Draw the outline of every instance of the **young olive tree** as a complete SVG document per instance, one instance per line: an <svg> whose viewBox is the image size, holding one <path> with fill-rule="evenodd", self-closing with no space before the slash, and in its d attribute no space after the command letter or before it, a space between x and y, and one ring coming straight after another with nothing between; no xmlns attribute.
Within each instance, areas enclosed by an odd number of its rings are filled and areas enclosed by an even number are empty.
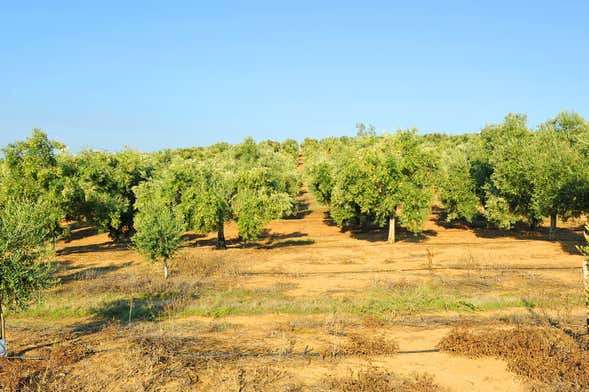
<svg viewBox="0 0 589 392"><path fill-rule="evenodd" d="M48 242L51 235L52 223L52 217L43 204L22 199L8 198L0 207L0 356L6 356L6 335L4 309L22 309L28 306L35 293L50 286L53 282L51 277L52 267L47 261L51 253Z"/></svg>
<svg viewBox="0 0 589 392"><path fill-rule="evenodd" d="M172 206L159 196L155 187L144 186L137 188L138 199L136 205L138 209L135 219L135 233L132 238L132 242L140 253L153 262L162 261L164 277L167 280L169 272L168 267L169 260L173 258L179 248L184 230L184 220L182 215L178 208Z"/></svg>

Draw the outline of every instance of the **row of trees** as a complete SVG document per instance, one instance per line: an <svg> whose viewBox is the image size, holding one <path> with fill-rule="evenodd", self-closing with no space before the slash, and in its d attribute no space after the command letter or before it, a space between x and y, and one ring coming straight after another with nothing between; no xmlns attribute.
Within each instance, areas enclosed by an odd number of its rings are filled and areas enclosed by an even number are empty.
<svg viewBox="0 0 589 392"><path fill-rule="evenodd" d="M177 251L185 231L205 233L215 230L218 234L217 247L225 248L224 225L231 220L236 222L241 240L245 243L258 237L270 220L290 214L294 209L301 182L297 166L299 146L293 139L281 143L269 141L257 143L250 138L235 146L223 143L207 147L164 151L148 154L127 150L116 153L88 150L70 155L63 144L49 140L45 133L36 128L28 139L8 145L3 151L0 167L0 356L5 355L4 308L21 308L27 305L35 292L53 284L51 263L52 245L58 237L68 237L71 221L86 224L108 233L114 241L125 241L131 239L136 248L152 260L163 260L165 278L168 274L167 260Z"/></svg>
<svg viewBox="0 0 589 392"><path fill-rule="evenodd" d="M34 292L51 284L51 266L46 262L51 254L51 241L68 234L68 221L84 222L108 233L116 241L132 239L133 244L151 260L164 260L164 276L168 274L167 261L176 252L185 230L203 233L217 231L217 247L225 248L224 226L228 221L235 221L243 244L259 237L268 221L292 213L301 182L297 166L299 147L296 141L255 143L251 138L237 145L221 143L209 147L171 150L145 154L130 150L114 153L89 150L70 155L63 144L52 141L41 130L34 130L30 138L4 147L0 164L0 352L4 346L3 307L25 306ZM394 241L396 223L415 233L420 232L434 202L441 202L449 219L481 219L500 228L511 228L516 221L525 220L534 228L550 216L550 238L554 237L557 218L565 219L589 212L589 124L577 114L564 112L533 130L529 129L525 115L509 114L501 124L486 126L479 134L452 136L434 134L418 136L415 130L404 130L392 135L377 136L373 127L360 126L356 138L307 139L304 143L305 174L310 187L320 201L330 206L333 218L339 226L376 224L389 227L389 240Z"/></svg>
<svg viewBox="0 0 589 392"><path fill-rule="evenodd" d="M114 241L129 240L136 233L135 216L150 203L166 203L181 212L186 229L202 233L214 230L219 232L219 246L224 247L223 224L234 219L237 223L241 238L245 241L254 240L269 220L290 212L300 187L300 175L297 169L298 143L292 139L282 143L268 141L257 143L250 138L235 146L223 143L207 147L164 151L148 154L126 149L122 152L110 153L103 151L86 150L76 154L69 154L63 144L49 140L46 134L37 129L24 141L11 144L2 150L3 158L0 162L0 207L10 199L37 201L52 218L51 237L67 235L68 226L65 221L82 222L108 233Z"/></svg>
<svg viewBox="0 0 589 392"><path fill-rule="evenodd" d="M270 143L257 144L251 139L247 139L242 143L206 158L198 159L175 157L157 169L151 179L135 187L137 213L135 227L138 233L132 238L135 245L152 259L162 258L164 262L164 273L167 277L167 261L177 248L180 235L187 230L200 233L217 232L217 248L226 248L224 228L228 221L236 221L239 235L244 245L249 241L257 239L270 221L294 212L295 200L301 185L301 179L297 167L298 149L288 149L294 144L287 142L283 146Z"/></svg>
<svg viewBox="0 0 589 392"><path fill-rule="evenodd" d="M434 178L431 173L437 171L437 163L428 149L424 148L415 130L377 137L372 134L362 134L356 138L327 139L320 142L305 140L304 149L306 161L306 173L311 190L315 192L319 201L331 205L331 215L337 224L341 226L359 224L365 226L373 222L382 226L389 224L389 239L394 242L396 221L415 232L419 232L429 212L434 190Z"/></svg>
<svg viewBox="0 0 589 392"><path fill-rule="evenodd" d="M447 219L483 220L499 228L508 229L522 219L535 229L546 217L550 218L550 239L554 237L558 217L564 220L589 212L589 123L576 113L563 112L533 130L528 127L525 114L508 114L502 124L485 126L478 134L454 136L432 134L417 136L415 130L404 130L392 135L377 136L371 127L360 126L357 137L330 138L319 141L308 138L303 144L306 167L305 174L310 187L320 201L330 206L331 215L339 226L376 224L384 227L389 220L389 240L394 241L396 220L411 232L420 233L433 203L441 203L447 214Z"/></svg>

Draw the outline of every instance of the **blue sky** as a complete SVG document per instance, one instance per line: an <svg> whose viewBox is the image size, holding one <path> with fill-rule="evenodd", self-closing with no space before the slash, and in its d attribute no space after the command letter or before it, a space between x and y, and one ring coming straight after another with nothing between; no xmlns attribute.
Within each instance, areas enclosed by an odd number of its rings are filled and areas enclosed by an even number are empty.
<svg viewBox="0 0 589 392"><path fill-rule="evenodd" d="M499 122L508 111L527 113L532 127L566 108L589 117L589 29L586 22L589 11L588 1L492 1L381 2L311 1L281 2L165 1L33 2L2 2L0 19L0 146L27 136L33 126L45 129L52 138L65 142L74 151L84 147L117 150L126 145L144 150L209 144L219 141L237 142L249 134L260 140L354 134L356 122L372 123L381 131L414 126L422 130L455 133L477 131L487 123Z"/></svg>

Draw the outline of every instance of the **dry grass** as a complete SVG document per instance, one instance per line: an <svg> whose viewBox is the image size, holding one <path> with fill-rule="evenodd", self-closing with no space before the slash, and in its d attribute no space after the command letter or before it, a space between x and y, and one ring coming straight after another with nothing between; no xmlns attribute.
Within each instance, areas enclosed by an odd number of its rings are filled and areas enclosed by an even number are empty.
<svg viewBox="0 0 589 392"><path fill-rule="evenodd" d="M229 279L232 280L240 277L242 273L241 267L244 263L245 259L239 261L235 255L229 255L223 252L216 252L209 255L195 254L191 254L184 252L175 259L172 272L176 273L184 277L196 278L200 280L205 280L213 278L221 278L225 280ZM244 257L238 257L241 259Z"/></svg>
<svg viewBox="0 0 589 392"><path fill-rule="evenodd" d="M18 359L14 360L0 359L0 390L10 392L46 391L55 390L64 390L60 385L65 385L67 376L71 367L75 364L94 353L79 342L73 342L69 341L61 344L51 349L47 358L39 360L24 360Z"/></svg>
<svg viewBox="0 0 589 392"><path fill-rule="evenodd" d="M368 336L357 334L352 334L348 336L349 342L344 346L344 350L347 354L352 355L372 356L373 355L391 355L396 354L399 350L399 345L395 340L387 339L384 335Z"/></svg>
<svg viewBox="0 0 589 392"><path fill-rule="evenodd" d="M540 383L533 388L545 388L562 391L580 391L589 389L589 353L585 344L581 344L570 336L559 330L547 327L520 327L513 329L474 333L467 330L454 330L439 343L439 348L443 351L458 353L473 357L491 356L501 358L507 361L510 370L531 380Z"/></svg>
<svg viewBox="0 0 589 392"><path fill-rule="evenodd" d="M389 355L397 354L399 350L399 345L394 339L388 339L382 334L380 335L368 336L355 333L347 335L347 341L344 343L335 342L329 345L320 355L324 358L332 358L349 355L364 356Z"/></svg>
<svg viewBox="0 0 589 392"><path fill-rule="evenodd" d="M291 376L284 368L274 365L264 365L247 367L243 366L222 364L213 362L209 364L199 383L199 390L207 391L211 390L224 391L256 392L269 391L299 392L303 390L302 386L292 383Z"/></svg>
<svg viewBox="0 0 589 392"><path fill-rule="evenodd" d="M403 376L381 369L372 367L364 370L352 371L346 377L331 377L325 380L325 386L329 391L340 392L381 392L385 391L398 392L435 392L444 390L435 381L432 375L424 374L413 374L409 377Z"/></svg>

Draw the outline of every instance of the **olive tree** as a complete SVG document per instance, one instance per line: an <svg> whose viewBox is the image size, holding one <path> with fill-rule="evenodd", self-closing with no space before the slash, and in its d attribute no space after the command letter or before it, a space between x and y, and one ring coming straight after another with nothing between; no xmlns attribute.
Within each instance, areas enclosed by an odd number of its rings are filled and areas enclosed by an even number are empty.
<svg viewBox="0 0 589 392"><path fill-rule="evenodd" d="M488 220L501 228L509 229L521 217L525 217L533 228L542 220L533 204L533 186L534 160L532 145L533 135L527 126L527 116L520 114L508 114L503 123L486 127L481 131L482 145L484 153L483 159L489 166L488 177L483 182L485 204L484 213Z"/></svg>
<svg viewBox="0 0 589 392"><path fill-rule="evenodd" d="M589 154L588 146L582 143L584 138L589 135L589 122L577 113L576 112L562 111L553 118L540 125L540 130L547 130L556 132L571 145L581 148L585 156Z"/></svg>
<svg viewBox="0 0 589 392"><path fill-rule="evenodd" d="M565 220L571 217L577 217L589 210L587 203L589 192L589 167L586 160L582 158L581 154L567 139L557 131L549 127L545 127L535 135L533 152L534 160L533 170L530 174L532 181L532 195L533 207L537 216L550 217L549 239L554 240L558 217Z"/></svg>
<svg viewBox="0 0 589 392"><path fill-rule="evenodd" d="M51 222L51 236L53 240L65 231L61 226L61 221L65 217L67 201L63 192L65 180L60 162L65 155L66 149L63 144L49 139L47 134L39 129L33 129L31 136L22 141L12 143L1 150L4 158L0 163L0 203L4 202L9 198L24 198L34 202L38 201L44 205L44 210Z"/></svg>
<svg viewBox="0 0 589 392"><path fill-rule="evenodd" d="M439 173L438 188L440 198L447 212L447 220L451 221L458 218L465 218L469 223L480 210L480 201L476 193L476 184L471 172L473 168L466 152L460 149L453 148L444 153L440 161L441 165Z"/></svg>
<svg viewBox="0 0 589 392"><path fill-rule="evenodd" d="M231 200L232 213L237 223L240 238L246 243L259 237L265 227L272 220L292 212L293 200L284 187L277 183L278 177L270 167L261 166L243 167L236 173L234 193Z"/></svg>
<svg viewBox="0 0 589 392"><path fill-rule="evenodd" d="M134 187L151 178L153 167L149 155L126 149L126 150L113 154L103 151L86 150L76 155L65 163L71 179L67 183L66 189L70 203L69 215L74 219L85 222L103 231L108 232L110 237L116 241L125 240L131 237L134 231L135 200Z"/></svg>
<svg viewBox="0 0 589 392"><path fill-rule="evenodd" d="M52 217L43 203L29 201L25 199L18 199L8 198L0 207L0 284L0 356L6 355L6 344L4 308L13 309L22 309L27 307L35 294L53 283L51 276L52 268L51 264L47 262L51 252L48 241L51 235L52 223Z"/></svg>
<svg viewBox="0 0 589 392"><path fill-rule="evenodd" d="M203 233L217 231L217 249L226 249L226 244L224 224L232 218L231 199L234 192L234 180L232 172L209 161L184 167L190 171L190 181L186 183L184 188L180 190L180 207L183 212L188 229Z"/></svg>
<svg viewBox="0 0 589 392"><path fill-rule="evenodd" d="M369 217L382 226L389 224L388 242L395 242L396 238L395 228L398 220L400 225L415 233L420 232L430 211L433 195L433 173L436 169L436 162L432 154L423 148L414 130L404 130L394 135L377 138L373 135L361 135L357 141L357 147L351 149L351 153L338 155L335 184L331 197L331 212L335 221L340 225L360 214Z"/></svg>
<svg viewBox="0 0 589 392"><path fill-rule="evenodd" d="M135 233L132 238L132 242L140 253L153 262L160 261L163 263L164 271L164 278L168 279L168 263L178 251L184 230L184 224L183 217L178 209L165 202L165 200L157 195L153 188L145 187L139 189L137 204L138 211L135 217Z"/></svg>
<svg viewBox="0 0 589 392"><path fill-rule="evenodd" d="M267 224L273 219L278 219L291 209L292 204L289 196L284 193L268 192L263 189L247 189L238 193L233 202L233 210L236 216L239 235L245 244L249 241L257 239Z"/></svg>

